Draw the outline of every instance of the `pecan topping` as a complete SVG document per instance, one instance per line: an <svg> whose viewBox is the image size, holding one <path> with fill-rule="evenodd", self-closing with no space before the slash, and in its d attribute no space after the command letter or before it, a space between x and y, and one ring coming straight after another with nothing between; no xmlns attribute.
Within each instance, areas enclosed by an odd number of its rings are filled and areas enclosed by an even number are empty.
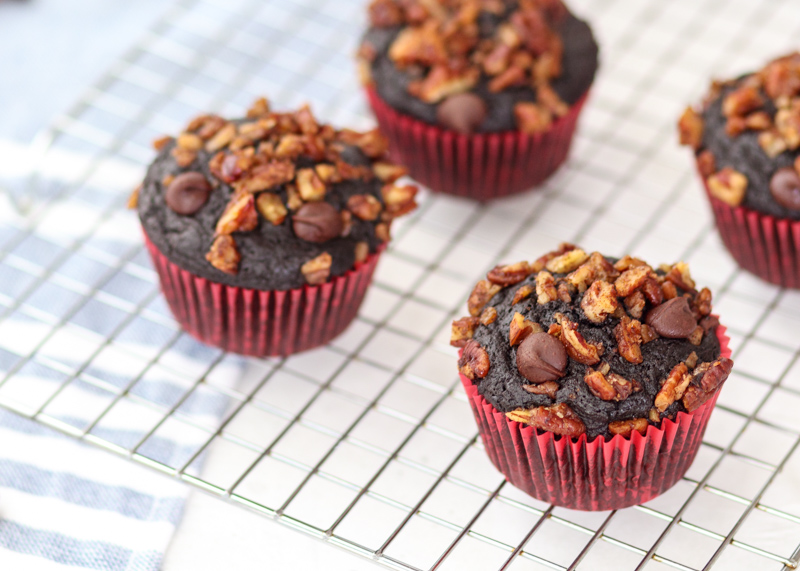
<svg viewBox="0 0 800 571"><path fill-rule="evenodd" d="M253 168L246 178L238 182L234 185L237 190L244 192L256 193L265 190L269 190L275 187L293 180L295 176L295 169L294 164L289 161L281 160L274 160L266 164Z"/></svg>
<svg viewBox="0 0 800 571"><path fill-rule="evenodd" d="M452 327L450 344L455 347L464 347L468 340L472 339L475 331L480 322L479 318L475 317L465 317L452 321Z"/></svg>
<svg viewBox="0 0 800 571"><path fill-rule="evenodd" d="M704 179L709 177L717 171L716 164L716 160L712 152L708 150L705 150L698 154L696 159L698 171Z"/></svg>
<svg viewBox="0 0 800 571"><path fill-rule="evenodd" d="M383 162L377 162L373 164L373 170L376 176L382 181L390 184L394 182L398 179L408 174L408 169L404 166Z"/></svg>
<svg viewBox="0 0 800 571"><path fill-rule="evenodd" d="M541 133L547 131L550 127L552 123L552 114L544 107L535 103L526 102L516 103L513 111L517 128L524 133L533 134Z"/></svg>
<svg viewBox="0 0 800 571"><path fill-rule="evenodd" d="M182 168L188 167L194 162L197 157L197 153L198 152L186 149L182 149L176 146L172 149L170 153L173 158L178 166Z"/></svg>
<svg viewBox="0 0 800 571"><path fill-rule="evenodd" d="M197 151L203 148L203 140L197 135L193 133L181 133L178 137L176 141L176 146L184 150Z"/></svg>
<svg viewBox="0 0 800 571"><path fill-rule="evenodd" d="M692 379L692 375L689 374L687 366L683 363L679 363L672 369L667 378L662 384L661 388L655 398L655 406L658 412L662 413L673 403L682 397Z"/></svg>
<svg viewBox="0 0 800 571"><path fill-rule="evenodd" d="M497 310L493 307L488 307L483 310L480 316L480 323L484 325L489 325L494 322L497 318Z"/></svg>
<svg viewBox="0 0 800 571"><path fill-rule="evenodd" d="M739 206L742 202L748 185L748 180L746 176L730 167L726 167L721 170L707 179L707 185L710 193L716 198L733 207Z"/></svg>
<svg viewBox="0 0 800 571"><path fill-rule="evenodd" d="M373 195L352 195L347 202L347 207L354 215L363 220L370 221L377 219L381 211L382 207L381 203Z"/></svg>
<svg viewBox="0 0 800 571"><path fill-rule="evenodd" d="M207 141L205 147L208 152L215 152L224 148L233 140L237 133L237 126L233 123L229 123L222 128L212 137Z"/></svg>
<svg viewBox="0 0 800 571"><path fill-rule="evenodd" d="M391 238L390 231L390 227L388 223L380 223L375 226L375 237L383 242L388 242Z"/></svg>
<svg viewBox="0 0 800 571"><path fill-rule="evenodd" d="M625 298L624 301L625 306L629 314L636 319L641 319L646 303L644 295L641 291L635 291Z"/></svg>
<svg viewBox="0 0 800 571"><path fill-rule="evenodd" d="M743 116L763 106L764 101L756 88L747 86L743 86L728 94L723 101L722 108L722 112L726 117Z"/></svg>
<svg viewBox="0 0 800 571"><path fill-rule="evenodd" d="M556 399L557 393L560 387L558 383L554 381L548 381L540 384L534 384L522 385L523 389L528 392L534 394L547 396L552 399Z"/></svg>
<svg viewBox="0 0 800 571"><path fill-rule="evenodd" d="M366 261L369 255L369 243L361 241L363 242L356 243L355 249L355 261L357 264L362 263Z"/></svg>
<svg viewBox="0 0 800 571"><path fill-rule="evenodd" d="M475 339L471 339L465 344L458 362L459 370L463 375L472 380L476 378L484 378L488 373L490 366L489 357L487 352Z"/></svg>
<svg viewBox="0 0 800 571"><path fill-rule="evenodd" d="M579 362L586 365L593 365L599 362L603 351L602 344L595 344L587 341L577 329L578 324L570 321L560 314L556 314L556 318L561 328L561 340L565 347L570 357Z"/></svg>
<svg viewBox="0 0 800 571"><path fill-rule="evenodd" d="M509 419L526 424L539 429L568 437L577 437L586 432L585 425L571 408L565 403L560 403L547 407L539 407L531 409L517 409L505 414Z"/></svg>
<svg viewBox="0 0 800 571"><path fill-rule="evenodd" d="M691 276L688 265L684 262L678 262L669 269L665 275L665 279L671 282L676 286L681 289L692 294L696 293L695 287L695 283Z"/></svg>
<svg viewBox="0 0 800 571"><path fill-rule="evenodd" d="M258 195L256 202L256 207L259 213L267 220L274 225L281 225L286 218L288 212L281 199L277 194L265 192Z"/></svg>
<svg viewBox="0 0 800 571"><path fill-rule="evenodd" d="M615 373L604 373L600 370L595 370L589 367L584 377L584 380L592 393L599 398L606 401L621 401L627 399L634 390L634 382L630 381Z"/></svg>
<svg viewBox="0 0 800 571"><path fill-rule="evenodd" d="M479 316L485 306L503 287L492 283L487 280L483 280L477 283L467 302L469 312L471 316Z"/></svg>
<svg viewBox="0 0 800 571"><path fill-rule="evenodd" d="M528 298L535 290L534 286L527 284L517 289L514 296L512 300L512 305L515 305Z"/></svg>
<svg viewBox="0 0 800 571"><path fill-rule="evenodd" d="M774 158L789 149L787 143L780 134L777 129L769 129L759 133L758 142L763 151L771 158Z"/></svg>
<svg viewBox="0 0 800 571"><path fill-rule="evenodd" d="M693 376L695 380L699 379L699 383L690 385L684 393L682 401L687 411L691 412L699 407L713 396L718 388L726 380L730 373L733 363L730 359L723 358L712 363L703 363L695 369Z"/></svg>
<svg viewBox="0 0 800 571"><path fill-rule="evenodd" d="M320 201L324 199L326 192L326 185L319 177L314 169L300 169L297 173L296 178L297 188L301 198L305 201L310 202Z"/></svg>
<svg viewBox="0 0 800 571"><path fill-rule="evenodd" d="M581 302L581 307L589 320L596 324L604 322L608 315L613 314L619 307L615 286L606 282L597 280L593 283L586 292Z"/></svg>
<svg viewBox="0 0 800 571"><path fill-rule="evenodd" d="M328 279L330 275L330 270L332 263L332 256L326 252L323 253L302 265L301 272L309 285L319 285L325 283Z"/></svg>
<svg viewBox="0 0 800 571"><path fill-rule="evenodd" d="M533 333L541 332L542 330L541 326L527 319L520 313L516 312L510 323L509 336L509 342L512 347L517 345L530 335Z"/></svg>
<svg viewBox="0 0 800 571"><path fill-rule="evenodd" d="M217 223L215 231L215 235L228 235L234 232L246 232L255 229L258 223L258 219L253 194L241 193L232 198Z"/></svg>
<svg viewBox="0 0 800 571"><path fill-rule="evenodd" d="M641 323L637 320L631 320L628 316L623 316L619 324L615 327L614 331L618 346L617 348L620 355L629 362L636 364L642 363L643 359L641 351L642 338L641 331Z"/></svg>
<svg viewBox="0 0 800 571"><path fill-rule="evenodd" d="M609 423L609 431L614 435L620 435L624 437L629 437L635 430L643 435L645 434L649 423L647 418L636 418L636 419L613 421Z"/></svg>
<svg viewBox="0 0 800 571"><path fill-rule="evenodd" d="M409 86L409 93L428 103L436 103L452 95L466 92L476 85L480 76L480 72L477 68L455 69L447 65L438 65L434 67L423 81L412 82Z"/></svg>
<svg viewBox="0 0 800 571"><path fill-rule="evenodd" d="M410 185L398 186L390 184L383 187L381 191L385 206L385 212L389 217L394 218L405 214L415 209L417 205L415 201L415 197L417 193L417 187Z"/></svg>
<svg viewBox="0 0 800 571"><path fill-rule="evenodd" d="M390 47L388 55L400 70L412 64L418 64L428 66L446 61L447 54L443 39L437 30L437 26L434 21L425 26L417 28L409 27L400 32Z"/></svg>
<svg viewBox="0 0 800 571"><path fill-rule="evenodd" d="M573 249L562 254L547 261L545 265L546 269L554 273L567 273L572 271L585 262L590 257L582 249Z"/></svg>
<svg viewBox="0 0 800 571"><path fill-rule="evenodd" d="M689 146L696 150L701 146L704 127L704 123L702 117L691 107L688 106L680 118L678 125L679 129L679 136L680 144Z"/></svg>
<svg viewBox="0 0 800 571"><path fill-rule="evenodd" d="M173 137L164 135L152 141L152 146L156 151L160 151L175 139Z"/></svg>
<svg viewBox="0 0 800 571"><path fill-rule="evenodd" d="M537 274L535 279L536 283L537 303L543 305L558 299L558 295L554 277L548 271L542 271Z"/></svg>
<svg viewBox="0 0 800 571"><path fill-rule="evenodd" d="M206 260L213 266L219 270L231 274L236 274L238 271L238 267L240 260L240 255L236 247L234 239L228 235L218 235L215 239L209 251L206 255Z"/></svg>
<svg viewBox="0 0 800 571"><path fill-rule="evenodd" d="M531 271L530 264L526 261L522 261L514 264L506 265L499 265L492 269L487 275L487 279L491 282L505 287L516 284L520 282L530 275Z"/></svg>
<svg viewBox="0 0 800 571"><path fill-rule="evenodd" d="M616 280L614 285L618 294L623 297L627 297L643 286L646 280L652 272L651 267L646 266L634 266L624 271Z"/></svg>

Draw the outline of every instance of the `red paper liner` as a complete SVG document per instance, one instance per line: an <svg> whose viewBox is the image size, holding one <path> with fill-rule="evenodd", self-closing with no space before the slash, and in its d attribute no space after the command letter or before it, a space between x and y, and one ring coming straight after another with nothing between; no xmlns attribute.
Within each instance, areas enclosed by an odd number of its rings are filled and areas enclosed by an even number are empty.
<svg viewBox="0 0 800 571"><path fill-rule="evenodd" d="M679 412L674 420L663 420L660 427L649 425L645 435L635 432L629 437L617 435L608 440L600 437L588 442L585 434L576 439L564 438L508 419L504 413L498 411L479 393L476 385L468 377L460 376L479 428L479 432L490 460L511 484L542 501L573 509L592 511L619 509L647 502L669 489L683 477L696 455L719 392L692 413ZM724 326L718 326L717 331L723 357L731 357Z"/></svg>
<svg viewBox="0 0 800 571"><path fill-rule="evenodd" d="M713 210L717 227L723 242L730 253L742 268L771 283L788 288L800 288L800 221L779 218L740 206L733 207L711 195L706 185L706 192Z"/></svg>
<svg viewBox="0 0 800 571"><path fill-rule="evenodd" d="M467 197L483 201L524 191L542 183L563 163L568 155L579 114L588 96L588 92L572 106L567 114L554 122L548 131L534 135L513 131L464 135L432 125L396 111L381 99L373 88L367 88L367 95L382 132L389 140L392 153L395 159L407 167L412 177L434 191Z"/></svg>
<svg viewBox="0 0 800 571"><path fill-rule="evenodd" d="M162 291L175 318L185 330L200 341L227 351L257 357L284 356L324 345L342 332L354 319L361 304L383 247L347 273L332 278L328 283L289 290L257 290L224 285L195 275L173 263L155 247L145 233L145 243L159 277Z"/></svg>

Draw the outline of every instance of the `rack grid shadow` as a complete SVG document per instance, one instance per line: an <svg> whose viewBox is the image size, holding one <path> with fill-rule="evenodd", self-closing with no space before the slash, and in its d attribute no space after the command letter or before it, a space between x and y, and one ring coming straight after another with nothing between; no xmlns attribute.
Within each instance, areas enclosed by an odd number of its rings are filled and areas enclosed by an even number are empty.
<svg viewBox="0 0 800 571"><path fill-rule="evenodd" d="M318 117L355 128L372 126L351 60L364 24L364 2L325 0L179 0L48 132L35 176L33 210L25 217L0 213L0 406L395 569L604 570L796 569L800 558L800 369L795 321L800 318L800 294L768 286L736 268L715 233L687 152L677 146L673 126L684 105L700 98L711 77L743 72L790 48L800 21L800 6L790 0L775 0L768 11L747 0L675 0L668 2L577 0L571 5L592 23L602 47L602 65L568 162L542 189L484 205L423 191L419 210L399 225L356 322L329 346L283 359L246 359L200 345L177 327L160 296L135 215L123 207L153 156L149 142L164 133L176 133L194 116L208 110L239 116L257 96L267 95L279 110L310 101ZM455 350L448 345L450 320L461 314L471 286L496 262L535 258L561 241L573 241L615 256L632 252L655 263L688 260L697 280L715 291L715 307L731 334L736 368L724 389L694 466L676 487L645 505L614 512L577 512L544 504L507 485L485 455L455 371Z"/></svg>

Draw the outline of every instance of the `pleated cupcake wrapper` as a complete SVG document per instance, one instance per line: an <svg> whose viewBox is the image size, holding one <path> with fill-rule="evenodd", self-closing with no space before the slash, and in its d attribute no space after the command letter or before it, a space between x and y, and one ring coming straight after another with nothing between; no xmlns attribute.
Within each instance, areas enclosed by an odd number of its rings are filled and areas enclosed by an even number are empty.
<svg viewBox="0 0 800 571"><path fill-rule="evenodd" d="M644 436L635 430L629 438L617 435L608 440L600 436L589 442L585 434L575 439L557 436L509 419L504 413L498 411L479 393L476 385L465 376L460 375L477 423L486 452L493 464L511 484L540 500L573 509L592 511L619 509L647 502L669 489L683 477L696 455L719 392L692 413L679 412L674 420L663 420L660 427L650 425ZM730 357L729 340L721 326L716 329L721 346L721 356Z"/></svg>
<svg viewBox="0 0 800 571"><path fill-rule="evenodd" d="M394 158L408 168L412 177L434 191L467 197L483 201L524 191L540 184L558 169L567 157L579 115L587 98L588 93L572 106L567 114L554 122L547 132L532 135L517 131L464 135L432 125L396 111L383 101L373 88L367 88L367 94L381 130L388 137Z"/></svg>
<svg viewBox="0 0 800 571"><path fill-rule="evenodd" d="M714 197L706 186L706 191L714 213L716 224L724 244L739 265L746 270L771 283L788 288L800 288L800 221L779 218L742 207L733 207Z"/></svg>
<svg viewBox="0 0 800 571"><path fill-rule="evenodd" d="M235 353L259 357L287 355L324 345L342 332L355 318L371 279L383 246L364 262L341 276L334 277L327 283L317 286L307 285L299 289L262 291L225 285L194 275L173 263L155 247L145 234L145 242L159 277L162 291L175 318L186 331L204 343Z"/></svg>

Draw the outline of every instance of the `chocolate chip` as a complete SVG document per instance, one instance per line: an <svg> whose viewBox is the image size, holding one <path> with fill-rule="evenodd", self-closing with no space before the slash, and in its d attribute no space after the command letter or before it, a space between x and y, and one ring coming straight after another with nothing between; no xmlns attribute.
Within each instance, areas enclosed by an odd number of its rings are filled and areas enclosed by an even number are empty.
<svg viewBox="0 0 800 571"><path fill-rule="evenodd" d="M343 228L341 216L338 210L328 202L313 202L304 204L292 217L292 221L294 232L300 239L311 242L320 243L324 242L340 235Z"/></svg>
<svg viewBox="0 0 800 571"><path fill-rule="evenodd" d="M792 210L800 210L800 176L792 167L784 167L775 172L770 181L770 192L777 203L786 208Z"/></svg>
<svg viewBox="0 0 800 571"><path fill-rule="evenodd" d="M444 127L462 134L470 134L481 124L486 116L486 105L482 98L472 93L461 93L449 97L440 104L436 114L438 123Z"/></svg>
<svg viewBox="0 0 800 571"><path fill-rule="evenodd" d="M168 207L178 214L183 215L191 215L198 211L208 200L212 187L203 174L196 172L188 172L179 175L170 183L165 193L165 200Z"/></svg>
<svg viewBox="0 0 800 571"><path fill-rule="evenodd" d="M556 380L564 376L567 363L567 354L563 344L558 339L544 332L540 332L529 336L521 343L517 350L517 368L524 377L533 383L543 383Z"/></svg>
<svg viewBox="0 0 800 571"><path fill-rule="evenodd" d="M694 332L697 327L697 322L686 297L676 297L656 307L649 312L646 318L646 323L654 329L657 333L663 337L676 339L681 338L687 338Z"/></svg>

